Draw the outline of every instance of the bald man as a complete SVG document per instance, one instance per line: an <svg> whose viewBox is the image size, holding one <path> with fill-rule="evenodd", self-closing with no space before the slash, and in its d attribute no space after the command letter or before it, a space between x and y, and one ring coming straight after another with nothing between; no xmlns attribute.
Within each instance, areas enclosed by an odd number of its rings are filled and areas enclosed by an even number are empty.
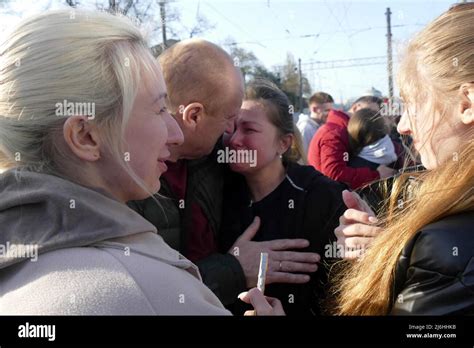
<svg viewBox="0 0 474 348"><path fill-rule="evenodd" d="M238 294L248 288L256 286L260 253L268 252L272 266L285 259L294 265L294 273L281 272L271 267L267 278L270 282L303 283L309 280L309 276L298 274L309 263L315 263L318 258L314 253L284 252L288 249L305 248L308 244L304 241L291 239L266 242L251 242L252 237L258 229L258 220L250 226L230 250L219 250L218 242L222 210L224 176L228 166L224 163L218 163L216 153L220 138L224 132L233 133L235 119L240 109L244 92L242 76L227 53L215 44L202 40L191 39L179 42L163 52L159 59L168 91L170 112L179 124L184 134L184 144L171 148L171 158L168 164L169 170L162 175L160 194L166 197L154 196L162 203L160 208L152 198L138 202L130 202L129 205L156 226L159 233L169 245L178 250L198 266L205 284L217 295L224 305L234 303Z"/></svg>

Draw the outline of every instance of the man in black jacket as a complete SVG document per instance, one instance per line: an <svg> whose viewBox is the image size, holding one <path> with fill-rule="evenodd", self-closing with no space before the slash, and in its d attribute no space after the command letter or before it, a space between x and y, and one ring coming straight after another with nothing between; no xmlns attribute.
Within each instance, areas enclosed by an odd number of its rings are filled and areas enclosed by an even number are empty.
<svg viewBox="0 0 474 348"><path fill-rule="evenodd" d="M248 288L256 285L260 252L269 252L269 269L266 283L306 283L310 277L298 273L309 263L317 263L319 257L316 253L288 251L307 247L310 242L300 239L285 239L266 242L252 242L252 235L258 231L258 220L248 227L245 234L249 238L241 238L231 247L228 253L219 253L217 243L222 211L224 164L217 162L213 149L224 132L233 133L235 115L239 112L243 97L243 81L239 70L235 67L231 58L226 52L214 44L201 40L186 40L174 45L163 53L159 58L169 95L169 106L184 135L184 142L181 146L172 148L169 170L162 177L161 196L154 196L162 203L160 208L152 198L137 202L129 202L130 206L155 225L166 242L190 259L199 267L204 282L219 298L223 304L233 303L238 294ZM294 266L291 272L281 272L276 266L283 260L292 261Z"/></svg>

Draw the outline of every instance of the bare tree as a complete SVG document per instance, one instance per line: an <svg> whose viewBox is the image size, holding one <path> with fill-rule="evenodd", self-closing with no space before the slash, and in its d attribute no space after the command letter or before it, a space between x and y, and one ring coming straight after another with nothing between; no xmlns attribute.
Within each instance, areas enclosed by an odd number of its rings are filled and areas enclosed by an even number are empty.
<svg viewBox="0 0 474 348"><path fill-rule="evenodd" d="M234 65L240 68L243 75L245 81L255 74L254 73L257 67L261 65L260 61L258 59L253 52L237 46L237 45L231 37L230 37L225 40L223 45L227 50L234 61Z"/></svg>
<svg viewBox="0 0 474 348"><path fill-rule="evenodd" d="M200 14L199 13L196 17L196 21L194 25L192 27L189 32L189 38L192 38L199 35L203 33L214 29L215 25L210 23L207 19L207 18Z"/></svg>
<svg viewBox="0 0 474 348"><path fill-rule="evenodd" d="M66 0L66 4L71 7L76 8L78 4L78 1L74 0Z"/></svg>
<svg viewBox="0 0 474 348"><path fill-rule="evenodd" d="M274 83L281 88L281 80L279 74L275 71L268 70L259 60L252 51L239 47L231 37L227 37L223 44L223 45L234 60L234 65L240 68L244 78L246 82L256 78L263 78L268 80Z"/></svg>
<svg viewBox="0 0 474 348"><path fill-rule="evenodd" d="M7 15L19 18L23 17L22 16L22 12L18 10L15 11L11 5L11 0L0 0L0 15ZM42 8L38 11L45 11L49 9L53 0L48 0L46 3L42 2L40 3L41 7ZM2 21L0 21L0 30L2 30L3 25Z"/></svg>
<svg viewBox="0 0 474 348"><path fill-rule="evenodd" d="M287 53L287 57L286 61L284 65L280 67L281 88L288 96L293 105L299 105L300 100L299 95L299 75L297 62L291 53ZM311 92L311 87L307 78L303 73L302 75L302 79L303 95L309 95ZM303 99L303 105L305 102Z"/></svg>
<svg viewBox="0 0 474 348"><path fill-rule="evenodd" d="M283 89L286 91L298 94L299 88L299 78L298 67L297 63L295 59L291 53L287 53L287 58L285 64L281 68L281 81ZM303 75L303 94L311 94L311 88L308 79Z"/></svg>
<svg viewBox="0 0 474 348"><path fill-rule="evenodd" d="M177 8L173 6L173 0L158 0L154 1L148 0L96 0L96 7L97 9L113 13L119 13L134 18L138 23L147 25L147 29L149 30L151 43L155 44L159 42L166 47L168 47L167 41L175 42L180 37L194 37L207 31L211 30L215 27L210 24L204 16L200 15L196 15L196 21L190 29L181 24L181 17ZM67 5L76 8L81 5L78 0L65 0ZM179 29L178 24L185 30Z"/></svg>

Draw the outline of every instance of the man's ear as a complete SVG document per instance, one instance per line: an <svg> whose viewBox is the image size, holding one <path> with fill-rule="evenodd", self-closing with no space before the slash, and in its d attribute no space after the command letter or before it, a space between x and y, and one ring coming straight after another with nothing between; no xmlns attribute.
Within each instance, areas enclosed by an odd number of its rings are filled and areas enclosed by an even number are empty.
<svg viewBox="0 0 474 348"><path fill-rule="evenodd" d="M360 106L362 106L360 102L359 102L353 105L353 113L354 113L361 109L362 107Z"/></svg>
<svg viewBox="0 0 474 348"><path fill-rule="evenodd" d="M348 111L349 115L350 116L356 112L357 110L357 104L353 104Z"/></svg>
<svg viewBox="0 0 474 348"><path fill-rule="evenodd" d="M461 101L460 105L461 121L466 125L472 124L474 121L474 83L466 83L460 86Z"/></svg>
<svg viewBox="0 0 474 348"><path fill-rule="evenodd" d="M83 160L92 162L97 161L100 157L100 143L98 130L95 125L88 121L88 116L69 116L63 126L63 134L65 141L73 153L78 157Z"/></svg>
<svg viewBox="0 0 474 348"><path fill-rule="evenodd" d="M280 152L278 153L282 154L286 152L291 146L294 140L294 135L290 133L289 134L283 135L280 139Z"/></svg>
<svg viewBox="0 0 474 348"><path fill-rule="evenodd" d="M204 115L204 107L201 103L195 102L192 103L187 105L184 109L182 114L183 116L183 124L188 128L194 131L196 129L197 125L202 119Z"/></svg>

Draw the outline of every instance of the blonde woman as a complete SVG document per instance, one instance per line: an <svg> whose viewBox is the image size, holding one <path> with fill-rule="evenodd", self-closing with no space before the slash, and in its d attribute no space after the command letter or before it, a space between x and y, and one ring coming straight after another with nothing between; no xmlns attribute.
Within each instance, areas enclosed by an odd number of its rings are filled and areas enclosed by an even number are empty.
<svg viewBox="0 0 474 348"><path fill-rule="evenodd" d="M21 24L7 39L0 49L0 166L10 169L0 177L0 310L0 314L33 315L41 314L190 315L225 315L229 314L210 290L203 285L197 267L166 244L153 226L125 205L126 201L146 198L159 190L161 174L167 169L164 163L170 156L169 147L183 143L183 133L165 107L166 89L161 72L138 30L125 19L99 12L55 11L32 17ZM254 304L257 314L281 313L281 304L270 299L270 306L258 290L253 289L242 298Z"/></svg>
<svg viewBox="0 0 474 348"><path fill-rule="evenodd" d="M340 244L355 248L362 245L371 245L357 263L352 261L344 270L337 283L336 292L339 299L336 313L342 315L455 315L474 314L474 162L473 136L474 132L474 3L456 5L431 23L411 41L401 65L399 76L399 85L407 107L398 126L399 133L413 136L415 146L427 171L418 174L416 184L403 185L409 174L402 175L395 183L387 213L378 225L373 213L355 197L345 192L344 199L348 208L335 232ZM347 257L355 257L356 252Z"/></svg>

